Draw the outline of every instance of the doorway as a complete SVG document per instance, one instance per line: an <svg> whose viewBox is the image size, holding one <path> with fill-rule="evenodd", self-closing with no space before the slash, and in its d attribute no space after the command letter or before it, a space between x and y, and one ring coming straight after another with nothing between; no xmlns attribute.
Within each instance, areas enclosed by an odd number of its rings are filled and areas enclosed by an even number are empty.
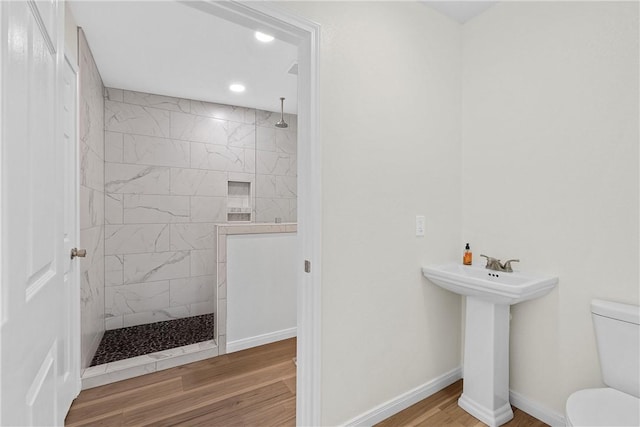
<svg viewBox="0 0 640 427"><path fill-rule="evenodd" d="M297 200L299 242L297 251L298 279L298 377L298 421L303 424L318 424L318 405L308 405L312 410L305 410L306 402L317 402L319 394L319 336L318 332L320 291L319 270L319 223L319 151L315 131L317 127L317 46L319 30L317 26L276 9L257 5L249 6L237 4L216 4L203 2L188 4L200 11L226 19L252 29L266 29L277 37L295 43L299 50L298 86L300 103L299 108L298 180L299 196ZM175 250L170 259L161 261L165 264L176 265L184 261L179 252L185 248L176 247L177 234L170 232L168 248ZM158 180L164 179L160 170L145 168L139 172L158 174ZM118 260L116 256L106 268L113 264L117 269ZM169 181L176 175L169 172ZM161 227L156 227L158 233L162 233ZM121 94L114 92L114 97ZM162 241L159 234L157 241Z"/></svg>

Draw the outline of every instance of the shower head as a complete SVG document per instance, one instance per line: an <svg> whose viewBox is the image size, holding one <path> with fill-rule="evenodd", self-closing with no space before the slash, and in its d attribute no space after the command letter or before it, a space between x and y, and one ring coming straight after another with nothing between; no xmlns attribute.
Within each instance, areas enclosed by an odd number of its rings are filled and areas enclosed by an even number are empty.
<svg viewBox="0 0 640 427"><path fill-rule="evenodd" d="M284 121L284 117L283 106L285 98L283 97L280 98L281 102L281 119L275 125L276 127L281 128L288 128L288 124Z"/></svg>

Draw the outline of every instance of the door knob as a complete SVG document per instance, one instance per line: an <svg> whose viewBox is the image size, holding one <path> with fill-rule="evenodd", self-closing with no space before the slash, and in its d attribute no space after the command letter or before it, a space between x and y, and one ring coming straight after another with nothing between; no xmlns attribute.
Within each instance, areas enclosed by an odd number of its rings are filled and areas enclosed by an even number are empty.
<svg viewBox="0 0 640 427"><path fill-rule="evenodd" d="M86 257L86 253L87 253L86 249L82 249L72 248L71 251L71 256L70 254L71 259L74 259L76 257Z"/></svg>

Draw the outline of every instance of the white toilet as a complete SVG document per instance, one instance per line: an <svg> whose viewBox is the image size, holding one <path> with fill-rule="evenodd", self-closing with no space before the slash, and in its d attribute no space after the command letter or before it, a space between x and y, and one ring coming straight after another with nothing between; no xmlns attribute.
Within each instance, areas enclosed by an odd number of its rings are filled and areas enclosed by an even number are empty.
<svg viewBox="0 0 640 427"><path fill-rule="evenodd" d="M600 300L592 300L591 308L603 380L608 388L587 389L574 392L566 401L566 426L640 426L640 307Z"/></svg>

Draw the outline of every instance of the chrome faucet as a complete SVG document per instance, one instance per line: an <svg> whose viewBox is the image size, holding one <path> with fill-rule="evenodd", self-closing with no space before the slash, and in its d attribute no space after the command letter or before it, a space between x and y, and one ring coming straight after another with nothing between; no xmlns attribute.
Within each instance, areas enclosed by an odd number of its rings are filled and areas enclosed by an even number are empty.
<svg viewBox="0 0 640 427"><path fill-rule="evenodd" d="M480 254L480 256L487 259L487 263L485 268L496 271L509 272L513 272L511 265L512 262L519 262L519 259L513 259L507 260L503 265L499 259Z"/></svg>

